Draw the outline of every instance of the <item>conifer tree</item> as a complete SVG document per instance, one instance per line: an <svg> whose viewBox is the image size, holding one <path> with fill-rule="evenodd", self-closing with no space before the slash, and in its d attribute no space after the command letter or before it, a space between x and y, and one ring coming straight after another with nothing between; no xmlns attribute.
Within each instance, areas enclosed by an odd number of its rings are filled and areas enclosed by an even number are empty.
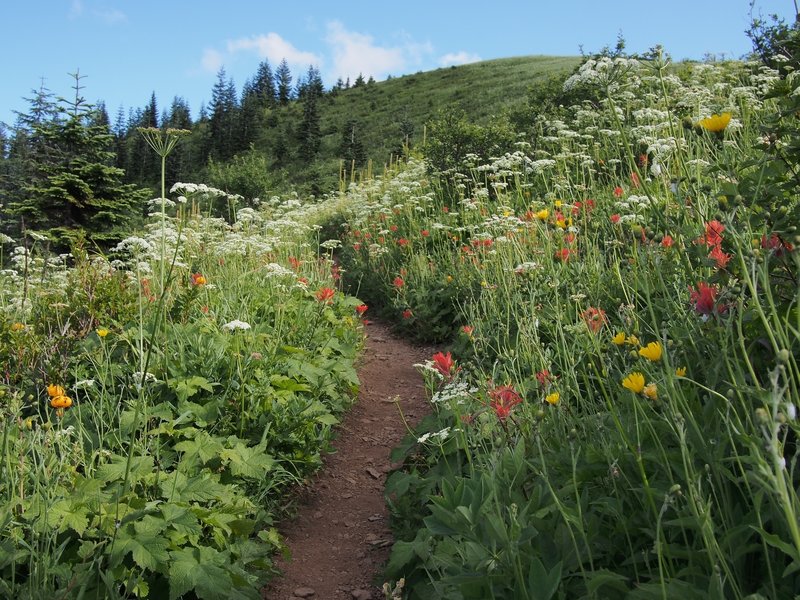
<svg viewBox="0 0 800 600"><path fill-rule="evenodd" d="M170 156L170 160L166 161L166 180L170 186L178 181L186 179L191 167L191 156L189 146L185 144L178 144ZM189 106L184 98L176 96L173 100L166 117L162 122L164 127L168 129L187 130L192 130L192 121Z"/></svg>
<svg viewBox="0 0 800 600"><path fill-rule="evenodd" d="M277 102L277 94L275 78L268 60L263 60L259 65L254 79L252 83L252 91L262 107L274 107Z"/></svg>
<svg viewBox="0 0 800 600"><path fill-rule="evenodd" d="M240 147L241 143L238 127L238 106L235 86L232 79L226 79L226 73L224 67L218 71L217 80L212 90L211 113L209 120L209 129L211 137L211 156L215 159L226 160L232 157Z"/></svg>
<svg viewBox="0 0 800 600"><path fill-rule="evenodd" d="M321 143L321 129L318 102L321 95L322 85L319 78L319 86L315 83L306 86L303 96L303 117L298 129L299 154L304 163L308 164L312 162L319 151Z"/></svg>
<svg viewBox="0 0 800 600"><path fill-rule="evenodd" d="M345 171L362 167L366 161L366 152L360 137L358 123L354 118L347 121L342 129L342 137L339 149L339 156L344 162Z"/></svg>
<svg viewBox="0 0 800 600"><path fill-rule="evenodd" d="M275 76L277 91L278 103L282 106L287 106L291 98L291 90L292 76L286 59L283 59L276 70Z"/></svg>
<svg viewBox="0 0 800 600"><path fill-rule="evenodd" d="M99 244L110 243L127 234L133 215L149 193L122 182L123 170L113 166L112 138L107 125L95 123L96 114L81 95L81 75L75 72L75 98L71 101L61 100L47 110L48 118L32 117L38 113L38 107L22 121L30 124L29 140L46 140L47 154L37 152L28 156L30 165L26 180L18 182L24 194L11 203L10 210L30 230L38 230L49 237L63 249L78 230L83 230L90 239Z"/></svg>

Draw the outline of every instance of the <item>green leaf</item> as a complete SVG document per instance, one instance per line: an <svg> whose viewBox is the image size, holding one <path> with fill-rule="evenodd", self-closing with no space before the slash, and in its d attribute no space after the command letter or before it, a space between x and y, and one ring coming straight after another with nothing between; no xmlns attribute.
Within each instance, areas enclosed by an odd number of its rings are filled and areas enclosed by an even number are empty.
<svg viewBox="0 0 800 600"><path fill-rule="evenodd" d="M175 450L185 453L183 459L190 463L196 458L202 465L210 460L217 457L221 453L224 448L219 438L215 438L205 431L201 430L196 432L193 439L187 439L175 444Z"/></svg>
<svg viewBox="0 0 800 600"><path fill-rule="evenodd" d="M587 589L591 595L597 595L598 590L605 588L610 588L619 592L623 595L629 590L627 584L628 578L623 575L604 569L600 569L589 574L587 584ZM606 596L610 590L606 589Z"/></svg>
<svg viewBox="0 0 800 600"><path fill-rule="evenodd" d="M190 477L179 471L174 471L161 480L160 485L163 498L172 502L204 502L212 500L227 501L233 496L233 490L227 486L219 482L219 476L206 471L196 476Z"/></svg>
<svg viewBox="0 0 800 600"><path fill-rule="evenodd" d="M160 508L161 513L167 525L182 535L187 537L192 540L197 540L202 533L202 527L199 521L193 512L186 507L178 505L174 503L164 503Z"/></svg>
<svg viewBox="0 0 800 600"><path fill-rule="evenodd" d="M197 394L201 389L212 393L214 386L219 384L209 382L206 378L196 375L188 378L170 381L170 387L175 391L176 395L181 402L185 401L189 398Z"/></svg>
<svg viewBox="0 0 800 600"><path fill-rule="evenodd" d="M227 463L233 475L251 478L262 478L273 466L275 461L272 457L265 453L265 445L263 444L249 448L239 441L233 448L223 450L220 454L221 459Z"/></svg>
<svg viewBox="0 0 800 600"><path fill-rule="evenodd" d="M558 590L561 580L562 562L558 563L548 572L538 557L532 557L528 578L528 586L531 592L533 600L550 600Z"/></svg>
<svg viewBox="0 0 800 600"><path fill-rule="evenodd" d="M219 552L209 547L200 547L196 548L184 548L170 553L172 561L169 571L170 600L174 600L193 590L200 598L211 600L226 600L229 596L233 583L228 572L224 567L226 562L225 557Z"/></svg>
<svg viewBox="0 0 800 600"><path fill-rule="evenodd" d="M123 558L126 554L131 553L134 561L141 567L153 571L162 571L168 562L170 557L167 551L168 541L157 535L143 534L137 530L133 523L129 523L125 527L119 528L112 558L117 559Z"/></svg>
<svg viewBox="0 0 800 600"><path fill-rule="evenodd" d="M108 463L101 465L96 472L96 476L102 481L107 483L124 479L128 461L128 457L113 455ZM154 460L152 456L133 456L131 460L130 472L129 477L131 482L138 481L148 475L152 474L154 469Z"/></svg>

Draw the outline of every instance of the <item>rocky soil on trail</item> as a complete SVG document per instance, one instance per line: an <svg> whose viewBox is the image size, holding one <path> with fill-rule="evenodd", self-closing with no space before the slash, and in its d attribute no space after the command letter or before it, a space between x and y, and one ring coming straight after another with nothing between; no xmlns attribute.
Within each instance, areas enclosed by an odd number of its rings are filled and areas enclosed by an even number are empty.
<svg viewBox="0 0 800 600"><path fill-rule="evenodd" d="M295 600L302 597L317 600L362 600L383 598L380 581L376 580L388 557L392 541L383 493L386 476L391 469L390 452L407 432L400 410L411 425L416 423L429 409L421 376L412 365L430 358L434 350L409 344L393 335L386 326L371 323L367 328L366 348L359 371L361 386L357 401L342 421L337 438L334 442L335 452L326 457L324 467L309 486L302 491L297 516L280 528L291 553L290 561L278 561L283 574L263 590L262 597L271 600Z"/></svg>

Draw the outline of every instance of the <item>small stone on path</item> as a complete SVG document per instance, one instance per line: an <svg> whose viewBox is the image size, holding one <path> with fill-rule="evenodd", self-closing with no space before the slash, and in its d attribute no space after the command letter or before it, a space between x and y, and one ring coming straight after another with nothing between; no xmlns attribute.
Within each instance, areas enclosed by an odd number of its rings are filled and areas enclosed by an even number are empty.
<svg viewBox="0 0 800 600"><path fill-rule="evenodd" d="M372 593L366 590L361 589L353 590L351 594L354 600L372 600Z"/></svg>
<svg viewBox="0 0 800 600"><path fill-rule="evenodd" d="M315 595L316 593L314 589L307 587L302 587L294 590L293 592L294 596L301 598L308 598Z"/></svg>

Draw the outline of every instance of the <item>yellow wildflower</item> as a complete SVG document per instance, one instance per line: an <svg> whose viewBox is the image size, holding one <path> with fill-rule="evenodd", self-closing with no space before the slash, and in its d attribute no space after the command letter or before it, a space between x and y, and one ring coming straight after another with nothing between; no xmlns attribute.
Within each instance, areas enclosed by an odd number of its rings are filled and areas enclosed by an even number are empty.
<svg viewBox="0 0 800 600"><path fill-rule="evenodd" d="M10 326L10 330L13 332L17 332L21 331L25 329L25 325L24 324L19 322L15 322Z"/></svg>
<svg viewBox="0 0 800 600"><path fill-rule="evenodd" d="M676 376L680 377L684 377L686 375L687 369L685 366L684 367L680 367L675 370L675 372Z"/></svg>
<svg viewBox="0 0 800 600"><path fill-rule="evenodd" d="M639 346L640 344L638 337L634 335L627 336L626 343L633 346Z"/></svg>
<svg viewBox="0 0 800 600"><path fill-rule="evenodd" d="M645 347L639 348L639 355L653 362L656 362L660 360L662 356L662 346L660 342L651 342Z"/></svg>
<svg viewBox="0 0 800 600"><path fill-rule="evenodd" d="M620 346L624 344L626 340L626 336L624 332L618 332L617 334L613 336L612 341L615 345Z"/></svg>
<svg viewBox="0 0 800 600"><path fill-rule="evenodd" d="M657 400L657 387L655 383L650 383L643 388L643 392L644 396L651 400Z"/></svg>
<svg viewBox="0 0 800 600"><path fill-rule="evenodd" d="M535 213L536 218L537 218L542 221L546 221L549 216L549 211L546 209L542 209Z"/></svg>
<svg viewBox="0 0 800 600"><path fill-rule="evenodd" d="M643 374L639 372L634 372L626 376L622 381L622 386L637 394L642 392L645 386L645 379Z"/></svg>
<svg viewBox="0 0 800 600"><path fill-rule="evenodd" d="M562 201L559 199L558 199L554 201L554 205L556 208L560 208L562 205Z"/></svg>
<svg viewBox="0 0 800 600"><path fill-rule="evenodd" d="M101 338L105 338L109 333L109 330L105 328L100 328L96 330L97 335Z"/></svg>
<svg viewBox="0 0 800 600"><path fill-rule="evenodd" d="M722 114L714 114L711 116L700 120L698 123L701 127L708 131L716 133L724 131L729 124L731 119L731 113L727 112L723 112Z"/></svg>
<svg viewBox="0 0 800 600"><path fill-rule="evenodd" d="M558 392L554 392L548 395L547 395L545 399L548 404L552 405L557 405L559 401L560 397L560 393Z"/></svg>

